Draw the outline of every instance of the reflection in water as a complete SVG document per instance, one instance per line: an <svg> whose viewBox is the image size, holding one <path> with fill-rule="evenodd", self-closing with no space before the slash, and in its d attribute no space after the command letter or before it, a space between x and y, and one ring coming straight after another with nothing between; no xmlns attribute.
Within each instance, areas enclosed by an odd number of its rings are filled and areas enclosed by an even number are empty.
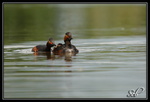
<svg viewBox="0 0 150 102"><path fill-rule="evenodd" d="M53 60L57 59L64 58L64 60L68 62L72 61L72 56L76 56L75 55L71 53L67 53L59 55L55 55L48 52L34 52L33 55L36 56L42 56L40 55L45 56L46 56L47 60Z"/></svg>
<svg viewBox="0 0 150 102"><path fill-rule="evenodd" d="M65 53L65 60L68 61L72 61L72 53Z"/></svg>
<svg viewBox="0 0 150 102"><path fill-rule="evenodd" d="M55 58L55 56L52 56L51 53L47 52L35 52L32 54L36 55L34 56L43 55L47 57L47 59L49 59L54 60Z"/></svg>

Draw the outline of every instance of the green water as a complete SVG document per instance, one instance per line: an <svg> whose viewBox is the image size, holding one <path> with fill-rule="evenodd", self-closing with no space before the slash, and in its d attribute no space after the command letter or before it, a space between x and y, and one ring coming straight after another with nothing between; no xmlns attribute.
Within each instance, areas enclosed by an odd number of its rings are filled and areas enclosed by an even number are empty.
<svg viewBox="0 0 150 102"><path fill-rule="evenodd" d="M5 98L77 98L127 98L128 92L129 90L134 89L135 90L140 87L144 87L145 90L133 98L146 98L146 22L146 4L5 4L3 6L3 24L4 46L4 65L3 72L4 80L3 87L4 91L3 96ZM63 43L63 36L68 31L73 33L73 38L72 43L79 49L79 53L75 56L71 56L71 60L67 61L65 57L44 54L34 55L31 51L32 47L39 44L45 44L50 36L55 39L55 43Z"/></svg>

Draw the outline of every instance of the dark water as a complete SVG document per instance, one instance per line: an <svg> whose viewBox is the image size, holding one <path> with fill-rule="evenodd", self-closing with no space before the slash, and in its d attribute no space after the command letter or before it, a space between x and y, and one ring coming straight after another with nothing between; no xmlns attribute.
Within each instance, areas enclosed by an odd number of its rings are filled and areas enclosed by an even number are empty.
<svg viewBox="0 0 150 102"><path fill-rule="evenodd" d="M130 5L120 4L52 4L4 4L4 79L4 98L128 98L128 91L132 89L136 90L139 88L144 88L144 91L140 92L135 98L146 98L146 4L134 4ZM75 56L71 56L71 60L65 60L65 57L43 54L36 55L30 50L36 45L41 44L45 44L49 37L53 37L55 39L55 43L63 43L63 37L65 32L69 31L73 33L73 38L72 43L79 49L79 53Z"/></svg>

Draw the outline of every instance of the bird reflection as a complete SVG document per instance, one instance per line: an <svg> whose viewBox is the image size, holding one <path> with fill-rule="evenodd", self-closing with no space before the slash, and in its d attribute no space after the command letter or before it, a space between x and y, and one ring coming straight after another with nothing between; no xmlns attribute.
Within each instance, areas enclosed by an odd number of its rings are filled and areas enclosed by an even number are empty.
<svg viewBox="0 0 150 102"><path fill-rule="evenodd" d="M65 53L64 57L65 55L65 61L69 62L72 61L72 55L73 57L72 53Z"/></svg>
<svg viewBox="0 0 150 102"><path fill-rule="evenodd" d="M33 55L36 56L46 56L47 60L52 60L65 58L63 59L67 62L71 62L72 60L72 56L75 56L71 53L67 53L59 55L55 55L47 52L42 53L44 52L34 52Z"/></svg>
<svg viewBox="0 0 150 102"><path fill-rule="evenodd" d="M54 55L50 55L52 54L48 52L43 53L36 52L32 53L35 55L33 56L42 56L40 55L45 56L46 56L47 60L54 60L55 58L55 56Z"/></svg>

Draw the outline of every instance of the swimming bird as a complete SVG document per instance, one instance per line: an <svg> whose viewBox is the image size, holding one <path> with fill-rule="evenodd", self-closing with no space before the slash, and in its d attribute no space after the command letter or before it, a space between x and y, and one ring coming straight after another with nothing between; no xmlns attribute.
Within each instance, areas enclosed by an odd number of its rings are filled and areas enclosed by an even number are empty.
<svg viewBox="0 0 150 102"><path fill-rule="evenodd" d="M76 55L79 51L75 46L71 44L71 40L73 39L72 36L71 32L66 32L64 38L64 42L65 44L60 43L53 49L53 53L57 55L65 54L69 54L69 53L73 55Z"/></svg>
<svg viewBox="0 0 150 102"><path fill-rule="evenodd" d="M56 46L53 40L53 38L49 38L49 39L46 44L47 45L38 45L32 48L32 52L51 52L51 47Z"/></svg>

